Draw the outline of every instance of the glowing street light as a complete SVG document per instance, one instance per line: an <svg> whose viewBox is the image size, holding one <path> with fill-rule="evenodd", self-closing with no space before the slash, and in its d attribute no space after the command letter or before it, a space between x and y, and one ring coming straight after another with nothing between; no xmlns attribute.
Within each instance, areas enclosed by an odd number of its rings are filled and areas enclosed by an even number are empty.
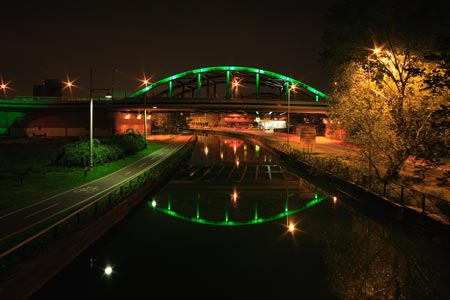
<svg viewBox="0 0 450 300"><path fill-rule="evenodd" d="M72 95L72 88L77 88L78 86L74 84L77 79L76 78L72 80L71 81L69 77L67 74L67 78L66 81L62 81L62 82L65 86L64 85L63 90L65 89L69 89L70 93L71 97Z"/></svg>
<svg viewBox="0 0 450 300"><path fill-rule="evenodd" d="M4 82L4 80L2 79L0 79L0 89L3 90L3 93L5 97L7 93L8 88L9 89L10 89L9 84L11 83L9 82Z"/></svg>
<svg viewBox="0 0 450 300"><path fill-rule="evenodd" d="M144 75L144 79L141 80L142 84L146 86L147 87L150 83L149 79L145 78L145 77Z"/></svg>
<svg viewBox="0 0 450 300"><path fill-rule="evenodd" d="M6 85L3 81L0 85L0 90L1 88L6 96L7 83Z"/></svg>
<svg viewBox="0 0 450 300"><path fill-rule="evenodd" d="M290 223L288 229L289 227L289 230L292 234L295 230L295 225L292 223Z"/></svg>
<svg viewBox="0 0 450 300"><path fill-rule="evenodd" d="M145 144L147 148L147 122L146 105L146 97L144 97L144 134ZM141 83L142 83L141 86L143 86L147 87L150 83L150 79L146 77L145 73L143 79L140 79Z"/></svg>

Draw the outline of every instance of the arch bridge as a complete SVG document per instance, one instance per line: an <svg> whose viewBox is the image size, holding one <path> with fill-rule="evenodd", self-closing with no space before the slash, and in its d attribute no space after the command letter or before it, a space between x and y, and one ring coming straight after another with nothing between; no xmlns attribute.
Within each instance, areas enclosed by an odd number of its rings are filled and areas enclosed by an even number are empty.
<svg viewBox="0 0 450 300"><path fill-rule="evenodd" d="M273 111L286 111L287 104L291 106L293 112L316 112L325 113L327 109L327 101L328 95L296 79L274 72L250 67L236 66L214 66L190 70L170 76L148 85L132 94L131 98L145 98L148 105L174 107L182 105L199 110L230 110L234 107L238 107L243 110L258 110L262 108L267 108Z"/></svg>
<svg viewBox="0 0 450 300"><path fill-rule="evenodd" d="M210 125L214 123L232 126L252 123L256 117L263 115L270 119L281 119L290 116L286 112L294 113L300 118L304 115L320 118L328 113L328 95L302 82L284 75L261 69L237 66L216 66L190 70L170 76L148 85L126 97L102 98L93 98L95 110L94 124L97 134L102 130L106 134L112 132L120 132L125 128L134 128L142 133L141 114L167 112L192 112L191 124L195 126ZM11 136L59 136L84 135L93 113L90 113L90 98L75 99L19 97L15 99L0 99L0 135ZM222 117L222 113L229 113L229 116Z"/></svg>

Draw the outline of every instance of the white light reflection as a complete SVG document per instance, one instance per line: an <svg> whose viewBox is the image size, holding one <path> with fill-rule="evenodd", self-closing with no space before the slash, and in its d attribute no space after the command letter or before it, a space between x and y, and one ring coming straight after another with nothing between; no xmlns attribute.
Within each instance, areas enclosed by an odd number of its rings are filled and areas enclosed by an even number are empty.
<svg viewBox="0 0 450 300"><path fill-rule="evenodd" d="M111 275L113 271L112 267L108 265L109 266L106 266L104 270L104 274L108 276L112 276Z"/></svg>
<svg viewBox="0 0 450 300"><path fill-rule="evenodd" d="M333 202L333 204L337 204L338 199L337 198L336 196L333 196L332 200Z"/></svg>
<svg viewBox="0 0 450 300"><path fill-rule="evenodd" d="M237 207L237 203L238 195L237 191L234 187L233 194L231 194L232 203L233 207Z"/></svg>

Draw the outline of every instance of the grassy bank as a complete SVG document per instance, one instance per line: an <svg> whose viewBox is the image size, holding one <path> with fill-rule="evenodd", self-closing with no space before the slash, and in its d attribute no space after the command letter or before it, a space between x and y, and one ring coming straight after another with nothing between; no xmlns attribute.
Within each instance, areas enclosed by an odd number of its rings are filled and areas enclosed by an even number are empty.
<svg viewBox="0 0 450 300"><path fill-rule="evenodd" d="M76 141L72 139L27 139L21 140L2 141L0 148L0 160L2 164L0 168L0 209L12 207L20 207L35 201L63 191L114 172L139 159L163 147L165 142L157 140L149 141L147 149L122 159L102 165L94 166L93 170L89 172L85 175L84 169L80 167L64 167L52 165L52 161L56 158L62 146Z"/></svg>

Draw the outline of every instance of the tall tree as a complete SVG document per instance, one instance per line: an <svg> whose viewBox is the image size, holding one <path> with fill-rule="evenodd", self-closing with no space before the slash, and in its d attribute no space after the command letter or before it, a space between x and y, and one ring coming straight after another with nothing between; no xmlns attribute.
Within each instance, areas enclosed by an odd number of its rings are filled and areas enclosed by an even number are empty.
<svg viewBox="0 0 450 300"><path fill-rule="evenodd" d="M437 31L431 32L426 29L416 32L420 25L431 20L442 12L431 9L419 2L409 1L400 1L392 3L382 0L373 3L369 3L347 0L334 8L328 19L330 28L325 35L327 46L322 54L322 58L334 72L335 89L331 92L331 115L346 132L347 138L361 147L361 153L367 159L370 173L384 179L390 180L396 177L405 161L411 155L420 153L436 159L436 154L422 150L433 149L429 146L438 144L444 147L434 147L445 153L444 135L434 133L437 129L441 132L446 130L449 104L448 57L445 47L438 47L437 41L445 40L447 32L435 24L449 22L445 18L429 25Z"/></svg>

